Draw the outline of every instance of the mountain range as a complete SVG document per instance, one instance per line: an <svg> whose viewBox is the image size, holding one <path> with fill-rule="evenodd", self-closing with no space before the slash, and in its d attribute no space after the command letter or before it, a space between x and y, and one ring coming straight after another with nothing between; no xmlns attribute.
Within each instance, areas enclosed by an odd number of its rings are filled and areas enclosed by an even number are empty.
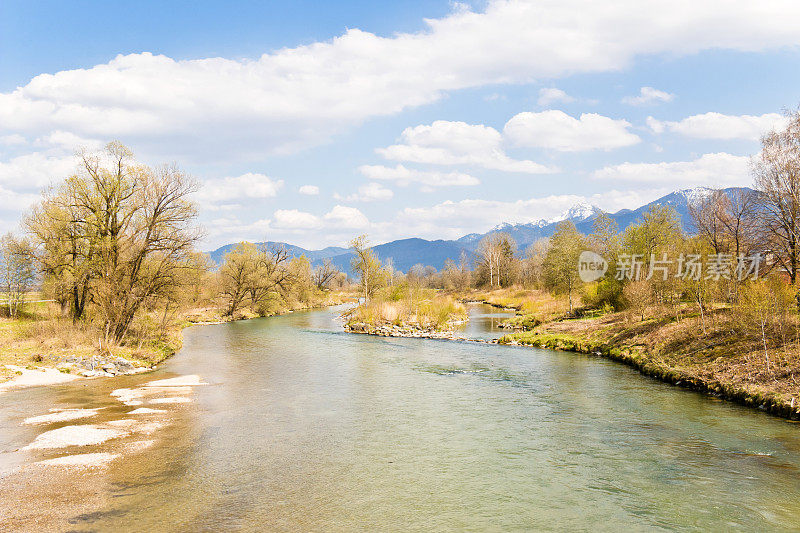
<svg viewBox="0 0 800 533"><path fill-rule="evenodd" d="M493 233L502 232L508 233L516 242L519 250L524 250L536 241L553 235L559 222L570 219L581 233L588 234L593 231L593 223L602 210L595 206L583 203L574 206L558 217L548 220L542 219L534 222L515 224L503 223L484 233L472 233L455 240L427 240L419 238L407 238L373 246L376 255L384 262L391 258L395 269L404 272L417 264L428 265L440 270L448 258L458 262L463 252L471 260L475 258L475 251L483 238ZM627 209L608 214L618 225L621 231L639 220L654 205L664 205L672 207L680 217L684 231L691 234L695 231L690 213L690 206L695 205L713 193L714 189L702 187L678 190L633 210ZM260 244L268 246L284 245L293 256L305 255L315 265L322 263L323 259L328 259L344 272L351 273L352 251L342 247L329 247L319 250L309 250L287 243L268 241ZM225 245L211 252L210 257L217 264L221 264L225 254L235 247L234 243ZM729 195L749 189L745 188L729 188L721 190Z"/></svg>

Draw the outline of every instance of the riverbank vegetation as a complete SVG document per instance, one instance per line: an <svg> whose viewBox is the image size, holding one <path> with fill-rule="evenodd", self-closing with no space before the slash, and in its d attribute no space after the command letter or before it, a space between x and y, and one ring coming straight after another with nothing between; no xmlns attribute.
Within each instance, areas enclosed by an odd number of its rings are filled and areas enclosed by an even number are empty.
<svg viewBox="0 0 800 533"><path fill-rule="evenodd" d="M561 222L552 238L540 240L522 253L508 234L496 231L480 243L474 256L448 262L442 272L419 266L404 274L380 269L380 261L372 268L373 290L380 294L377 286L414 284L461 301L479 301L514 310L518 314L505 325L517 331L504 337L500 342L555 348L609 356L633 365L649 375L758 406L786 416L800 417L800 326L798 282L800 263L800 116L790 112L786 129L764 136L762 152L753 160L754 189L736 189L732 192L712 191L690 199L691 220L683 222L670 206L655 205L639 220L620 231L613 219L602 213L595 217L591 234L582 235L570 221ZM384 315L379 299L370 315L365 303L352 315L354 322Z"/></svg>
<svg viewBox="0 0 800 533"><path fill-rule="evenodd" d="M440 293L432 289L413 288L404 283L396 286L382 288L377 295L372 296L369 306L361 305L345 314L349 324L357 323L375 326L390 324L396 326L405 326L422 331L432 330L437 331L449 330L465 321L467 316L465 306L454 299L451 295Z"/></svg>
<svg viewBox="0 0 800 533"><path fill-rule="evenodd" d="M80 152L77 172L48 188L23 221L21 235L5 235L0 242L0 380L12 377L16 371L5 366L61 366L66 371L112 374L141 367L152 367L181 346L181 328L188 324L265 316L342 301L331 289L343 285L342 275L329 264L314 270L304 257L291 257L284 249L265 249L243 242L227 255L219 268L195 248L203 235L193 197L198 188L194 180L174 165L148 167L137 162L128 148L114 141L101 152Z"/></svg>
<svg viewBox="0 0 800 533"><path fill-rule="evenodd" d="M353 269L358 275L362 303L345 313L346 328L352 331L367 332L378 331L381 327L388 326L395 327L398 334L407 334L411 332L439 332L449 330L466 320L466 308L452 296L430 286L430 275L436 270L420 266L413 268L406 274L395 272L390 265L384 265L369 246L366 236L362 235L350 243L355 252L352 262Z"/></svg>

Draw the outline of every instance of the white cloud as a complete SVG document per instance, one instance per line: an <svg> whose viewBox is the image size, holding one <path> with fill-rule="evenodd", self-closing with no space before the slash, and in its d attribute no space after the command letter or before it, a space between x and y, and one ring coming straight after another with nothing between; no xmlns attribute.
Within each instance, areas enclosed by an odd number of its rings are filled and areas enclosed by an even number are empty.
<svg viewBox="0 0 800 533"><path fill-rule="evenodd" d="M559 110L548 110L539 113L525 112L517 114L508 121L504 128L504 134L507 139L519 146L548 148L560 151L581 151L599 149L608 150L632 145L642 141L638 136L628 131L632 124L624 120L616 120L597 114L582 114L578 120Z"/></svg>
<svg viewBox="0 0 800 533"><path fill-rule="evenodd" d="M337 194L333 195L335 199L342 199L348 201L356 201L367 202L381 200L390 200L394 195L393 191L378 183L371 182L359 187L357 193L344 197Z"/></svg>
<svg viewBox="0 0 800 533"><path fill-rule="evenodd" d="M355 208L340 205L336 205L331 211L324 215L324 219L336 228L341 229L363 229L370 225L367 218L362 212Z"/></svg>
<svg viewBox="0 0 800 533"><path fill-rule="evenodd" d="M729 140L736 139L757 140L767 132L785 127L786 117L776 113L771 113L760 115L728 115L712 112L691 116L679 121L659 121L652 117L647 117L647 124L655 134L667 131L674 132L691 138Z"/></svg>
<svg viewBox="0 0 800 533"><path fill-rule="evenodd" d="M510 159L502 149L502 136L496 129L483 125L476 125L459 122L438 120L429 125L421 125L406 128L401 135L401 143L384 148L376 149L377 153L390 160L443 165L455 165L460 164L478 166L495 170L536 174L552 172L550 168L532 161Z"/></svg>
<svg viewBox="0 0 800 533"><path fill-rule="evenodd" d="M553 103L559 102L566 103L574 102L575 99L562 90L555 88L543 88L539 90L539 96L537 102L539 106L547 106Z"/></svg>
<svg viewBox="0 0 800 533"><path fill-rule="evenodd" d="M298 193L305 195L318 195L320 191L319 187L314 185L304 185L298 188Z"/></svg>
<svg viewBox="0 0 800 533"><path fill-rule="evenodd" d="M21 213L42 198L39 194L27 193L21 193L10 190L0 186L0 211L11 211L17 213Z"/></svg>
<svg viewBox="0 0 800 533"><path fill-rule="evenodd" d="M401 186L406 186L412 183L419 183L427 187L474 186L480 183L478 179L470 175L459 172L448 172L426 171L410 169L402 165L398 165L394 167L388 167L380 165L362 165L358 170L369 179L378 180L394 181Z"/></svg>
<svg viewBox="0 0 800 533"><path fill-rule="evenodd" d="M75 172L77 167L77 159L73 156L67 156L59 151L44 151L40 152L31 152L12 158L7 161L0 161L0 185L5 185L19 191L28 191L40 189L54 182L62 180Z"/></svg>
<svg viewBox="0 0 800 533"><path fill-rule="evenodd" d="M623 97L622 102L630 105L639 106L658 103L663 103L672 101L676 95L656 89L652 87L641 87L639 95Z"/></svg>
<svg viewBox="0 0 800 533"><path fill-rule="evenodd" d="M265 175L257 173L247 173L239 176L205 180L197 194L197 199L205 206L212 206L231 201L252 198L268 198L276 196L283 185L283 180L274 180Z"/></svg>
<svg viewBox="0 0 800 533"><path fill-rule="evenodd" d="M17 146L26 144L27 140L22 135L16 134L11 134L9 135L0 136L0 144L8 146Z"/></svg>
<svg viewBox="0 0 800 533"><path fill-rule="evenodd" d="M437 100L449 91L495 84L525 83L583 73L617 71L630 65L636 57L666 53L684 55L710 49L756 51L800 44L796 23L800 15L800 3L786 0L765 3L724 0L716 2L663 2L652 0L613 2L570 0L538 2L491 0L479 14L460 7L441 19L428 19L422 31L383 37L354 28L331 40L271 52L254 59L211 58L179 60L149 53L122 55L94 67L40 75L11 92L0 93L0 135L16 134L37 137L59 129L86 138L121 138L136 148L181 157L207 158L249 156L297 149L326 140L333 134L375 116L392 114Z"/></svg>
<svg viewBox="0 0 800 533"><path fill-rule="evenodd" d="M749 172L749 158L744 156L737 156L726 153L708 153L692 161L648 163L625 163L608 167L595 171L592 176L597 179L630 182L644 184L660 183L674 188L680 185L724 187L731 186L746 186L752 182Z"/></svg>
<svg viewBox="0 0 800 533"><path fill-rule="evenodd" d="M96 151L102 149L105 144L103 141L81 137L70 132L66 131L56 130L36 139L35 144L42 146L46 146L59 148L65 151L73 152L84 148L91 151Z"/></svg>
<svg viewBox="0 0 800 533"><path fill-rule="evenodd" d="M320 229L323 225L322 220L318 217L310 213L304 212L294 209L288 210L276 210L273 216L274 220L270 227L277 229L303 230L312 229Z"/></svg>
<svg viewBox="0 0 800 533"><path fill-rule="evenodd" d="M222 217L211 220L207 228L210 236L215 246L233 241L238 242L244 240L265 240L267 233L272 230L271 226L272 222L270 219L259 219L251 223L244 223L235 217Z"/></svg>

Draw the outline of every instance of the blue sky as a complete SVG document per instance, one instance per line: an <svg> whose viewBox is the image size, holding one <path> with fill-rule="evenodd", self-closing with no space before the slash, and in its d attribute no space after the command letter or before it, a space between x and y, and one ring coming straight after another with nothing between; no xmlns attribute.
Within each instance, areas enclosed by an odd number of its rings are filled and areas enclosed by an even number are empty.
<svg viewBox="0 0 800 533"><path fill-rule="evenodd" d="M354 235L367 232L375 243L410 236L453 238L501 223L553 219L576 203L591 203L610 211L637 206L679 187L749 185L748 157L758 151L758 135L781 124L780 112L800 103L800 33L794 28L800 9L794 2L670 2L498 1L467 4L446 2L16 2L0 3L0 230L13 229L42 187L71 173L77 146L97 147L114 138L126 143L146 163L176 162L204 184L197 197L209 247L238 240L284 240L310 247L344 243Z"/></svg>

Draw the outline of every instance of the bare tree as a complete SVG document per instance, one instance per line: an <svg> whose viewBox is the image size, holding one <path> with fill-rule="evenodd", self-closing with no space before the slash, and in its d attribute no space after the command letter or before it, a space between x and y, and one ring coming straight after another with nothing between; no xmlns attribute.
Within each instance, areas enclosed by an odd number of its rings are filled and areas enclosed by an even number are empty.
<svg viewBox="0 0 800 533"><path fill-rule="evenodd" d="M613 261L618 253L620 245L620 240L619 227L616 221L604 212L600 212L593 223L593 232L588 238L590 244L594 247L596 251L608 261Z"/></svg>
<svg viewBox="0 0 800 533"><path fill-rule="evenodd" d="M728 192L721 190L715 190L706 198L694 205L690 205L690 213L698 233L712 248L715 254L730 253L737 257L741 254L749 254L755 245L757 224L757 194L747 189L735 189Z"/></svg>
<svg viewBox="0 0 800 533"><path fill-rule="evenodd" d="M394 285L394 280L396 272L394 265L394 261L392 257L390 257L385 260L384 265L384 269L387 274L387 280L389 285L392 286Z"/></svg>
<svg viewBox="0 0 800 533"><path fill-rule="evenodd" d="M727 239L731 242L731 252L737 257L751 254L756 246L758 238L757 234L759 225L758 220L758 193L747 189L736 189L729 193L721 221L724 227Z"/></svg>
<svg viewBox="0 0 800 533"><path fill-rule="evenodd" d="M517 246L516 242L512 237L506 233L499 233L501 254L498 263L497 275L498 285L503 287L511 285L517 281L520 269L520 261L516 258Z"/></svg>
<svg viewBox="0 0 800 533"><path fill-rule="evenodd" d="M362 235L353 239L350 243L351 248L353 248L355 255L352 261L352 268L359 274L361 286L364 294L365 306L368 306L369 299L373 293L380 285L385 276L385 272L382 268L381 262L369 245L366 235Z"/></svg>
<svg viewBox="0 0 800 533"><path fill-rule="evenodd" d="M480 265L485 268L489 275L489 287L493 288L495 284L500 285L500 265L504 251L504 234L498 233L492 233L480 241L477 251L479 257Z"/></svg>
<svg viewBox="0 0 800 533"><path fill-rule="evenodd" d="M469 261L467 257L466 252L462 250L460 257L459 264L451 259L447 259L445 263L445 267L442 273L442 282L445 289L452 290L463 291L469 288L471 274L469 266Z"/></svg>
<svg viewBox="0 0 800 533"><path fill-rule="evenodd" d="M98 236L91 232L83 216L82 209L69 200L67 183L74 178L70 178L60 189L51 189L45 192L42 202L33 207L31 214L25 219L25 224L37 247L38 263L44 277L44 285L53 292L52 296L66 309L75 321L80 320L83 316L90 297L90 286L99 275L95 259L99 248Z"/></svg>
<svg viewBox="0 0 800 533"><path fill-rule="evenodd" d="M79 172L69 178L58 188L51 190L29 218L27 225L39 246L45 275L66 278L72 297L73 318L82 317L88 299L97 305L104 323L106 338L119 342L125 337L135 315L145 303L171 290L181 277L180 273L192 262L193 247L202 234L195 225L196 209L188 197L197 190L195 182L174 166L152 168L136 164L130 151L119 142L111 142L101 154L82 152Z"/></svg>
<svg viewBox="0 0 800 533"><path fill-rule="evenodd" d="M787 272L792 284L796 283L800 265L800 113L797 111L786 114L789 122L784 130L767 134L762 139L762 150L753 163L753 170L755 185L759 192L759 204L766 240L780 267Z"/></svg>
<svg viewBox="0 0 800 533"><path fill-rule="evenodd" d="M328 288L330 282L338 276L340 272L338 268L332 263L330 259L324 259L322 264L315 269L312 276L313 281L317 288L321 290Z"/></svg>
<svg viewBox="0 0 800 533"><path fill-rule="evenodd" d="M292 271L288 268L292 258L285 246L277 245L268 248L264 246L258 248L255 258L254 273L249 283L248 290L252 305L257 306L269 298L271 294L277 294L285 295L294 277Z"/></svg>
<svg viewBox="0 0 800 533"><path fill-rule="evenodd" d="M0 238L0 289L4 294L9 316L16 317L22 309L24 304L26 293L30 291L36 275L33 259L33 253L30 245L27 241L18 239L10 233Z"/></svg>
<svg viewBox="0 0 800 533"><path fill-rule="evenodd" d="M578 266L579 256L586 247L586 240L577 230L574 224L569 221L559 223L556 232L550 240L550 245L547 251L545 262L544 278L547 286L554 292L567 294L569 301L569 312L573 312L573 297L581 282L579 277Z"/></svg>
<svg viewBox="0 0 800 533"><path fill-rule="evenodd" d="M522 267L522 280L525 285L537 288L542 288L544 281L544 268L545 260L550 243L548 238L543 238L536 241L528 247Z"/></svg>
<svg viewBox="0 0 800 533"><path fill-rule="evenodd" d="M726 238L726 227L723 220L727 211L730 200L722 190L715 190L711 194L695 203L689 205L689 211L697 232L713 249L716 254L729 251L729 243Z"/></svg>
<svg viewBox="0 0 800 533"><path fill-rule="evenodd" d="M623 292L626 300L631 311L636 313L640 317L641 321L645 321L646 311L648 306L652 301L652 291L649 283L645 281L632 281L625 285Z"/></svg>
<svg viewBox="0 0 800 533"><path fill-rule="evenodd" d="M225 315L233 315L240 307L246 299L251 281L255 274L258 250L252 243L242 242L229 252L225 256L219 272L221 292L227 301Z"/></svg>

